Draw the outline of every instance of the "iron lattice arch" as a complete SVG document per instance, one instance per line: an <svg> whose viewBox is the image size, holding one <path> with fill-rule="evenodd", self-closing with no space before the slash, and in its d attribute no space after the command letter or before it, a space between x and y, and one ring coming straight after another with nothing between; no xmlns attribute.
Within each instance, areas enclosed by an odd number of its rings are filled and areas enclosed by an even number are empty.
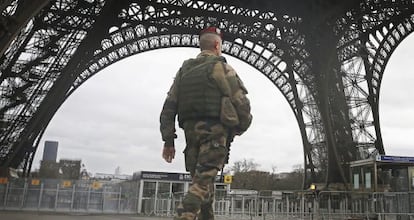
<svg viewBox="0 0 414 220"><path fill-rule="evenodd" d="M305 187L314 182L347 183L347 165L350 161L367 157L376 152L385 153L381 138L378 111L378 98L383 73L389 57L401 41L412 32L414 4L410 1L306 1L296 0L286 4L281 1L268 1L263 5L246 1L236 1L228 3L209 1L144 0L136 1L72 0L39 1L35 6L17 0L1 2L3 28L0 32L1 41L0 86L1 91L0 108L1 129L0 150L0 165L4 167L21 167L28 173L41 137L47 125L62 103L84 82L102 69L126 57L146 51L174 47L198 47L198 31L210 25L219 26L225 32L224 52L249 64L267 77L283 94L295 115L301 132L304 152ZM311 6L312 10L297 5Z"/></svg>

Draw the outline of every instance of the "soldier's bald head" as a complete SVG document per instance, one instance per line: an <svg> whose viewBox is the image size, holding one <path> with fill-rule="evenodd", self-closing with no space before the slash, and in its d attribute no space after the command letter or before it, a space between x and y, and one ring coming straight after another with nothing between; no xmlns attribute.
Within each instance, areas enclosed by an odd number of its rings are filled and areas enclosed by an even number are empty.
<svg viewBox="0 0 414 220"><path fill-rule="evenodd" d="M205 33L200 36L200 49L203 50L211 50L213 51L218 48L216 48L217 43L221 44L220 45L220 51L221 49L221 45L222 41L220 36L216 34L212 33Z"/></svg>

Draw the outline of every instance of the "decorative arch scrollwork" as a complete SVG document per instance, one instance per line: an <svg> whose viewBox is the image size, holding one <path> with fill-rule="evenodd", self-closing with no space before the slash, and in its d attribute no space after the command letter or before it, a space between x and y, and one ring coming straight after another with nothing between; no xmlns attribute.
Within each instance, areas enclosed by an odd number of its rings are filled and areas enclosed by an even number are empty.
<svg viewBox="0 0 414 220"><path fill-rule="evenodd" d="M225 33L223 52L250 65L268 78L282 93L295 115L302 136L305 166L305 179L312 182L319 173L335 176L328 181L346 181L343 172L351 159L366 158L371 151L383 152L378 112L379 94L385 67L393 51L405 37L413 31L414 2L410 0L315 1L304 0L298 5L281 0L267 1L262 5L256 1L236 1L228 2L208 0L130 0L126 1L108 0L35 0L31 1L5 0L0 3L0 28L0 42L0 132L0 166L17 166L31 161L41 136L53 115L69 95L100 70L122 59L145 51L174 47L198 47L197 31L210 25L220 27ZM323 59L329 59L336 53L337 57L327 64ZM360 155L356 158L355 147L359 150ZM18 23L10 22L18 16ZM340 170L342 178L335 177ZM329 165L336 167L327 172ZM314 30L323 30L316 35ZM321 15L322 10L328 13ZM316 28L308 24L316 24Z"/></svg>

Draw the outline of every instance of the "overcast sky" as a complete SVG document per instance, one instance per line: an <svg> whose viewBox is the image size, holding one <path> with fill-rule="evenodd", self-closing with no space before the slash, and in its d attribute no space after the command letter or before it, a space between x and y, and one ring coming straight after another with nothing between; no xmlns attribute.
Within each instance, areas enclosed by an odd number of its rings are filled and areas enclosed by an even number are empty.
<svg viewBox="0 0 414 220"><path fill-rule="evenodd" d="M176 157L172 164L165 163L161 157L162 144L159 128L159 116L166 94L179 67L185 59L196 56L200 50L187 48L163 49L142 53L122 60L106 68L87 81L69 97L53 118L45 133L35 157L34 168L38 168L43 152L44 140L59 141L58 158L81 159L87 170L93 173L113 173L119 165L123 174L131 174L136 171L157 171L184 172L183 152L185 145L183 132L177 127L179 137L176 141ZM303 152L300 134L295 117L283 95L266 77L250 66L225 54L228 61L238 72L249 92L248 97L251 101L253 120L251 127L243 136L236 138L232 145L230 159L230 165L236 160L251 159L260 164L259 170L272 171L272 167L276 167L277 172L292 171L292 167L299 164L303 166ZM382 131L386 153L390 155L414 155L411 150L413 146L411 137L414 133L414 105L412 101L414 75L410 65L413 59L414 37L411 36L396 50L387 67L381 89L380 112Z"/></svg>

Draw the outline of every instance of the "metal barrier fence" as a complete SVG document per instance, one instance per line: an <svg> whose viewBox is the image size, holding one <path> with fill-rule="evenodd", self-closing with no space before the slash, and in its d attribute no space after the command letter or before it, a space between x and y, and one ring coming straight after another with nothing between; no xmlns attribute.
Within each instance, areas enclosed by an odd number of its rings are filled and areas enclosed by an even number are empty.
<svg viewBox="0 0 414 220"><path fill-rule="evenodd" d="M97 183L95 187L91 181L77 181L74 185L71 181L63 182L56 180L43 180L41 184L31 184L27 181L15 181L0 185L0 209L7 210L28 210L49 211L88 212L92 213L96 212L113 213L137 213L138 195L137 182L124 182L117 184L107 184Z"/></svg>
<svg viewBox="0 0 414 220"><path fill-rule="evenodd" d="M318 193L306 191L281 192L266 194L261 193L253 194L240 194L230 193L216 197L214 205L216 215L220 218L231 219L264 219L302 219L306 220L321 219L361 219L414 220L414 193L407 192L367 193L323 191ZM162 216L172 216L176 207L184 196L184 192L178 193L163 193L147 197L139 196L139 181L129 181L117 183L110 183L94 186L95 183L79 181L73 184L62 184L62 182L50 180L38 185L29 184L28 181L18 181L0 185L0 210L27 210L100 213L123 213ZM142 205L138 209L138 204Z"/></svg>
<svg viewBox="0 0 414 220"><path fill-rule="evenodd" d="M257 195L252 195L230 194L215 200L215 214L226 219L302 219L306 220L321 219L356 219L376 219L399 220L414 220L414 193L401 192L377 193L338 192L328 191L324 191L317 194L307 191L299 192L280 193L279 195L261 196L259 192ZM147 215L168 216L173 215L176 206L184 195L182 194L176 194L171 198L166 195L161 195L157 197L143 198L145 204L149 204L143 208L143 213Z"/></svg>

